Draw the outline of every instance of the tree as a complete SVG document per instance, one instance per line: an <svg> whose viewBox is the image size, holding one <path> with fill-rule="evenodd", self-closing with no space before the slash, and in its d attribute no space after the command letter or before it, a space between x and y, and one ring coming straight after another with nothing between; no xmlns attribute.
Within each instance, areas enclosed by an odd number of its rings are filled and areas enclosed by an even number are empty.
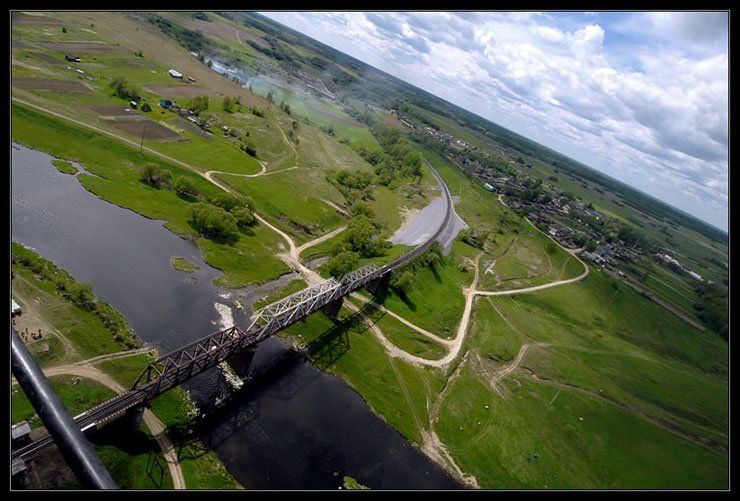
<svg viewBox="0 0 740 501"><path fill-rule="evenodd" d="M208 111L209 107L209 99L207 95L197 96L190 100L189 105L189 109L193 111L194 113L199 114L203 112Z"/></svg>
<svg viewBox="0 0 740 501"><path fill-rule="evenodd" d="M410 288L413 282L414 276L413 272L408 269L404 270L399 273L394 273L392 276L389 284L391 288L402 294L406 294Z"/></svg>
<svg viewBox="0 0 740 501"><path fill-rule="evenodd" d="M190 221L193 227L201 234L211 239L230 242L238 240L239 237L237 224L235 216L221 208L207 203L200 202L190 207Z"/></svg>
<svg viewBox="0 0 740 501"><path fill-rule="evenodd" d="M140 180L145 183L155 187L158 187L165 183L169 183L172 177L171 172L158 166L158 165L147 161L142 167L140 173Z"/></svg>
<svg viewBox="0 0 740 501"><path fill-rule="evenodd" d="M67 289L67 294L75 305L88 309L92 309L95 304L95 298L93 293L91 284L87 282L73 282Z"/></svg>
<svg viewBox="0 0 740 501"><path fill-rule="evenodd" d="M350 212L353 216L359 216L361 215L366 217L369 219L375 219L375 214L373 208L369 204L365 202L357 202L351 207Z"/></svg>
<svg viewBox="0 0 740 501"><path fill-rule="evenodd" d="M211 199L211 203L216 206L226 211L231 211L235 208L243 205L240 199L230 194L226 193L219 193Z"/></svg>
<svg viewBox="0 0 740 501"><path fill-rule="evenodd" d="M593 240L589 240L585 247L585 250L588 252L592 252L596 250L596 244L595 240L591 239Z"/></svg>
<svg viewBox="0 0 740 501"><path fill-rule="evenodd" d="M622 226L619 230L617 235L619 239L623 241L626 245L641 245L644 241L644 237L635 229L631 227L626 226Z"/></svg>
<svg viewBox="0 0 740 501"><path fill-rule="evenodd" d="M114 91L116 95L122 99L130 100L134 100L138 101L141 97L138 90L133 86L128 83L123 76L119 76L112 79L111 83L109 85Z"/></svg>
<svg viewBox="0 0 740 501"><path fill-rule="evenodd" d="M231 211L236 220L237 225L240 229L244 229L253 225L256 223L256 218L248 208L244 207L237 207Z"/></svg>
<svg viewBox="0 0 740 501"><path fill-rule="evenodd" d="M359 262L359 253L348 251L346 252L342 252L329 259L325 266L330 275L335 278L339 279L357 267Z"/></svg>
<svg viewBox="0 0 740 501"><path fill-rule="evenodd" d="M223 100L222 107L224 111L228 113L232 113L233 111L234 106L234 102L231 97L227 96L225 96Z"/></svg>
<svg viewBox="0 0 740 501"><path fill-rule="evenodd" d="M193 181L189 178L183 175L177 177L174 181L173 186L175 190L179 195L186 196L191 196L193 197L198 195L198 191L195 187Z"/></svg>
<svg viewBox="0 0 740 501"><path fill-rule="evenodd" d="M352 250L359 253L365 257L372 257L377 255L380 249L377 240L377 228L370 219L362 215L360 215L353 218L348 225L346 232L345 240L351 246Z"/></svg>
<svg viewBox="0 0 740 501"><path fill-rule="evenodd" d="M251 140L247 140L240 143L240 147L244 152L253 157L257 157L257 151L255 147L253 142Z"/></svg>

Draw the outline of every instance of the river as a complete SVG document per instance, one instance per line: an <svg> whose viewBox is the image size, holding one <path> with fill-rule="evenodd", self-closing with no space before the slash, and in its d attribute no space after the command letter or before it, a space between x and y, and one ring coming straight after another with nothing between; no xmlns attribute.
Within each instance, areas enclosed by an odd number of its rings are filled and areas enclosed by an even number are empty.
<svg viewBox="0 0 740 501"><path fill-rule="evenodd" d="M374 489L453 489L461 487L438 465L429 459L369 409L363 399L339 378L321 371L304 357L293 355L287 342L272 337L259 345L249 371L255 376L237 392L233 392L215 368L183 385L190 391L198 406L208 414L199 430L200 438L214 450L237 481L248 489L337 489L345 474ZM152 220L103 200L84 189L74 176L61 173L50 163L50 155L12 144L11 238L33 249L72 274L76 279L90 282L96 295L122 312L140 338L166 352L217 330L230 314L240 326L246 321L245 313L228 308L230 291L217 288L211 282L221 273L204 263L197 247L164 228L161 221ZM191 274L173 270L168 262L172 256L182 256L201 267Z"/></svg>

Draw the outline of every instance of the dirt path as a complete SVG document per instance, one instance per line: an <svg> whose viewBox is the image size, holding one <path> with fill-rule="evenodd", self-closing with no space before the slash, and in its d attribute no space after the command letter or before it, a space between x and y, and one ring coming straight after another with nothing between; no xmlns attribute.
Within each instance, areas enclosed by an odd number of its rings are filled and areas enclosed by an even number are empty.
<svg viewBox="0 0 740 501"><path fill-rule="evenodd" d="M338 212L346 216L350 216L349 212L332 201L324 198L321 198L320 200L336 210Z"/></svg>
<svg viewBox="0 0 740 501"><path fill-rule="evenodd" d="M255 212L255 218L261 223L279 235L288 243L289 253L282 253L278 255L288 266L299 272L310 285L323 280L319 275L301 264L297 253L297 249L293 240L290 236L265 220L262 216ZM141 147L138 143L127 138L82 121L72 118L13 96L12 100L31 107L48 114L90 129L137 148ZM143 150L189 170L202 177L221 189L231 194L238 195L237 191L215 178L213 174L224 174L219 171L209 171L205 173L193 166L143 145ZM302 251L321 242L322 236L301 246ZM289 141L280 127L277 126L285 141L295 152L295 148ZM248 177L255 177L270 174L265 172L251 175L241 175ZM297 164L289 169L298 168ZM265 169L261 161L261 166Z"/></svg>
<svg viewBox="0 0 740 501"><path fill-rule="evenodd" d="M523 343L517 355L513 361L508 365L503 368L494 375L491 381L492 388L501 396L504 397L497 385L498 382L516 369L519 365L523 359L530 345L529 343Z"/></svg>
<svg viewBox="0 0 740 501"><path fill-rule="evenodd" d="M704 326L688 316L679 308L657 296L645 288L639 285L631 279L624 279L623 282L629 287L641 294L646 294L649 299L670 312L680 319L697 329L703 332L707 329ZM606 272L615 279L619 280L620 278L615 274L607 270Z"/></svg>
<svg viewBox="0 0 740 501"><path fill-rule="evenodd" d="M148 409L144 409L143 419L162 451L168 466L173 482L174 489L186 489L186 483L173 445L165 433L165 425ZM88 365L74 364L43 369L43 373L48 377L69 374L94 380L120 394L128 390L111 377L98 369Z"/></svg>
<svg viewBox="0 0 740 501"><path fill-rule="evenodd" d="M19 334L27 328L29 333L36 332L40 329L44 333L50 334L59 339L65 350L65 357L74 357L78 355L77 350L71 341L48 322L42 312L38 310L36 299L19 295L16 291L16 295L19 300L23 310L23 315L15 319L14 323ZM35 285L19 274L13 279L22 282L25 286L34 291L40 292L44 292ZM51 311L60 307L59 298L53 298L53 305L47 305L46 309Z"/></svg>
<svg viewBox="0 0 740 501"><path fill-rule="evenodd" d="M298 259L303 251L309 248L324 242L332 238L340 233L346 229L346 226L341 226L322 236L312 241L305 243L299 247L295 248L295 253L294 258Z"/></svg>

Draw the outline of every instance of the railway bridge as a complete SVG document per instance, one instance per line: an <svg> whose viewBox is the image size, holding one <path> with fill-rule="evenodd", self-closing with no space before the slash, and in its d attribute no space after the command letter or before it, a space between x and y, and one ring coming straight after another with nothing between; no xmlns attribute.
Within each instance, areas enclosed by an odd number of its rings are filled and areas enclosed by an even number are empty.
<svg viewBox="0 0 740 501"><path fill-rule="evenodd" d="M100 428L127 415L138 416L147 403L159 395L201 373L225 360L254 348L264 339L320 310L335 319L345 297L354 291L363 288L374 293L386 275L414 259L443 237L454 213L451 196L447 187L437 172L427 163L439 183L447 202L445 216L437 231L423 243L397 259L381 267L371 263L347 274L339 280L329 279L290 295L257 311L252 315L250 325L244 329L234 326L214 333L164 355L147 366L130 390L98 405L74 418L75 425L83 432ZM47 434L12 452L12 458L29 458L53 442L51 436Z"/></svg>

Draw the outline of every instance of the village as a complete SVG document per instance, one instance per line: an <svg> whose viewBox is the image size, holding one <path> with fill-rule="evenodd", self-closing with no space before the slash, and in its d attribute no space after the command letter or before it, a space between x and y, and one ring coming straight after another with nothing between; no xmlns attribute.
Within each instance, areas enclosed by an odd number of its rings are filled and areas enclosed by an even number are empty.
<svg viewBox="0 0 740 501"><path fill-rule="evenodd" d="M527 217L530 222L563 246L580 252L582 257L593 263L616 273L622 278L628 278L624 271L640 276L641 272L630 264L640 262L650 255L656 263L665 264L675 272L686 275L700 282L704 281L704 277L680 263L672 254L670 250L651 245L637 231L618 222L571 193L560 191L551 184L527 174L515 164L531 168L523 159L514 157L502 150L495 150L501 158L491 162L491 156L479 148L448 133L427 125L418 126L401 117L396 109L390 110L406 128L429 136L435 141L447 146L445 156L467 174L478 178L486 190L506 197L506 203L510 208Z"/></svg>

